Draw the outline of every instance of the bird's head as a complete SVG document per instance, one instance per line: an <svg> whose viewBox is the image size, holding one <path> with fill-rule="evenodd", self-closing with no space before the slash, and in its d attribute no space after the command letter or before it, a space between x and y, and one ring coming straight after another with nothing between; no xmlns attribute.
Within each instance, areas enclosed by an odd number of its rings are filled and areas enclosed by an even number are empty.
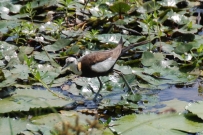
<svg viewBox="0 0 203 135"><path fill-rule="evenodd" d="M68 57L65 62L65 64L62 68L62 70L69 66L70 68L75 67L77 67L78 62L76 58L72 57Z"/></svg>

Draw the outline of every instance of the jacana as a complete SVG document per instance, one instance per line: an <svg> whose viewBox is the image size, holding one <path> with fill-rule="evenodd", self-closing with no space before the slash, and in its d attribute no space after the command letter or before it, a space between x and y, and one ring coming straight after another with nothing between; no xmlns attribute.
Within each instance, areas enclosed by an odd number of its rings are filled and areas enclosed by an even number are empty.
<svg viewBox="0 0 203 135"><path fill-rule="evenodd" d="M113 71L113 68L115 64L119 57L129 50L135 47L148 43L150 41L143 41L123 48L123 44L124 44L122 37L121 36L120 42L119 40L118 46L113 49L109 50L101 51L94 52L86 55L82 57L78 60L76 58L72 57L68 57L66 60L66 62L62 69L63 69L69 66L71 70L71 71L80 76L85 77L91 78L93 77L97 77L99 81L100 85L99 89L94 98L93 97L94 102L96 100L98 95L102 88L102 83L99 77L108 75L109 73Z"/></svg>

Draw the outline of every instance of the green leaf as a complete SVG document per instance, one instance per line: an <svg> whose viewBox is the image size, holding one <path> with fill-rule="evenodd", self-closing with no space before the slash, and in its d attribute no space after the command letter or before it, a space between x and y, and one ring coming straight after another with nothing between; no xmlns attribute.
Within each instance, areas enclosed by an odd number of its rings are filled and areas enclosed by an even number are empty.
<svg viewBox="0 0 203 135"><path fill-rule="evenodd" d="M121 34L100 34L98 35L97 36L98 40L100 40L100 42L105 43L110 43L113 44L111 43L117 44L119 41L121 37ZM126 42L129 44L129 43L127 40Z"/></svg>
<svg viewBox="0 0 203 135"><path fill-rule="evenodd" d="M7 33L9 29L10 27L10 29L20 25L20 22L16 20L14 21L10 20L12 21L8 21L2 20L0 22L0 32L5 34L6 33Z"/></svg>
<svg viewBox="0 0 203 135"><path fill-rule="evenodd" d="M172 9L171 11L167 13L168 19L171 20L179 25L183 25L189 23L189 21L190 21L188 17L185 16L185 15L174 12L173 11Z"/></svg>
<svg viewBox="0 0 203 135"><path fill-rule="evenodd" d="M185 108L185 109L191 112L195 115L196 115L203 120L203 101L197 101L199 102L189 103Z"/></svg>
<svg viewBox="0 0 203 135"><path fill-rule="evenodd" d="M177 8L176 4L181 1L179 0L169 0L171 1L165 0L161 0L163 1L159 1L158 3L165 7L173 7Z"/></svg>
<svg viewBox="0 0 203 135"><path fill-rule="evenodd" d="M160 63L164 58L163 54L161 53L154 53L154 54L150 52L146 51L148 52L145 52L143 53L141 61L144 66L152 66L153 64Z"/></svg>
<svg viewBox="0 0 203 135"><path fill-rule="evenodd" d="M191 50L193 46L194 43L180 43L175 49L174 51L178 54L183 54Z"/></svg>
<svg viewBox="0 0 203 135"><path fill-rule="evenodd" d="M11 70L11 74L18 74L18 78L22 80L27 79L28 79L30 71L29 70L27 65L23 65L19 64L18 65L14 65L15 68Z"/></svg>
<svg viewBox="0 0 203 135"><path fill-rule="evenodd" d="M54 43L55 44L49 45L48 45L44 47L46 51L56 51L60 50L65 47L69 45L71 41L72 40L66 39L59 39L59 40Z"/></svg>
<svg viewBox="0 0 203 135"><path fill-rule="evenodd" d="M71 48L67 49L66 54L69 55L73 55L79 52L79 46L78 45L75 45L71 46Z"/></svg>
<svg viewBox="0 0 203 135"><path fill-rule="evenodd" d="M134 94L136 95L131 95L127 97L127 101L128 100L132 102L135 102L136 103L141 100L142 96L139 94Z"/></svg>
<svg viewBox="0 0 203 135"><path fill-rule="evenodd" d="M14 118L0 118L0 134L3 135L16 135L20 133L22 131L26 129L26 124L30 123L29 122L24 120L18 120Z"/></svg>
<svg viewBox="0 0 203 135"><path fill-rule="evenodd" d="M119 71L123 74L132 74L132 70L130 66L120 66L116 64L114 67L114 69L118 70Z"/></svg>
<svg viewBox="0 0 203 135"><path fill-rule="evenodd" d="M112 122L109 124L115 125L117 126L110 127L111 129L117 133L125 135L131 135L135 133L138 133L144 135L158 135L156 134L165 135L181 135L186 134L183 132L193 133L197 132L201 132L203 128L203 123L198 121L194 121L187 119L182 115L178 114L163 114L159 115L155 114L145 114L137 115L133 114L135 115L127 115L121 118L117 121Z"/></svg>
<svg viewBox="0 0 203 135"><path fill-rule="evenodd" d="M25 53L23 54L27 54L27 55L32 53L34 49L34 47L25 46L21 46L20 48L19 46L19 51Z"/></svg>
<svg viewBox="0 0 203 135"><path fill-rule="evenodd" d="M159 112L163 112L167 110L174 109L174 111L176 111L178 113L183 113L181 112L185 111L185 107L188 103L189 102L179 100L177 99L172 99L174 100L164 101L160 103L166 106L157 110L159 110Z"/></svg>
<svg viewBox="0 0 203 135"><path fill-rule="evenodd" d="M125 13L130 10L130 6L124 2L115 2L111 7L110 5L110 9L114 12L121 14L121 13Z"/></svg>
<svg viewBox="0 0 203 135"><path fill-rule="evenodd" d="M171 45L164 42L156 42L154 45L154 46L159 47L161 47L162 51L168 53L172 53L174 49L175 48Z"/></svg>
<svg viewBox="0 0 203 135"><path fill-rule="evenodd" d="M67 100L60 99L59 97L55 96L50 92L46 90L42 90L24 89L17 89L14 94L10 97L5 98L2 100L0 100L0 113L6 113L14 111L29 111L30 109L37 108L43 108L58 107L62 107L70 103L72 103L72 100L69 99ZM58 93L57 93L58 95L63 97L63 95Z"/></svg>
<svg viewBox="0 0 203 135"><path fill-rule="evenodd" d="M38 60L47 61L51 61L53 60L49 58L53 58L59 55L59 54L48 53L48 54L44 51L40 52L34 51L33 55L34 53L34 58ZM48 56L47 57L47 55L48 55Z"/></svg>
<svg viewBox="0 0 203 135"><path fill-rule="evenodd" d="M137 11L140 13L144 13L144 14L152 12L157 10L161 7L157 2L153 1L146 1L148 2L144 2L143 5L138 7Z"/></svg>

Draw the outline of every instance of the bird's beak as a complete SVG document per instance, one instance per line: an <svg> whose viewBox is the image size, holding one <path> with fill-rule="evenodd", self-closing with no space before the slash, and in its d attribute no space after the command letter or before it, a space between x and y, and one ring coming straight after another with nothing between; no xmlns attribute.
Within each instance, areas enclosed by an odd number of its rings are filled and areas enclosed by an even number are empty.
<svg viewBox="0 0 203 135"><path fill-rule="evenodd" d="M67 63L62 67L61 71L62 70L69 66L69 63Z"/></svg>

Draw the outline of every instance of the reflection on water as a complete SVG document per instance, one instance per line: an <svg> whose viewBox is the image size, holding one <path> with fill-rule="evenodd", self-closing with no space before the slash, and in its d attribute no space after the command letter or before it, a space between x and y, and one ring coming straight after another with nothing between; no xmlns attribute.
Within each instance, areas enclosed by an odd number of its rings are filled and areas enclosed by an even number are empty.
<svg viewBox="0 0 203 135"><path fill-rule="evenodd" d="M175 98L176 98L180 100L190 102L192 101L203 100L203 94L199 94L198 92L198 88L199 84L197 83L193 84L195 85L189 86L185 86L181 88L179 87L173 86L167 89L160 91L160 93L158 93L158 94L160 101L164 101L171 100Z"/></svg>

